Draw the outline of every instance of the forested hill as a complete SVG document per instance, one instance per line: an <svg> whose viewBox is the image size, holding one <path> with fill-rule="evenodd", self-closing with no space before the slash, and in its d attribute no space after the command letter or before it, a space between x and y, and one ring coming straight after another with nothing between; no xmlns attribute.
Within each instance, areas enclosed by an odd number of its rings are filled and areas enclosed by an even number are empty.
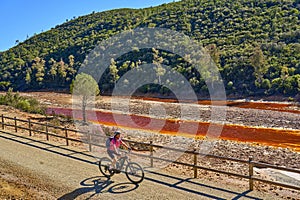
<svg viewBox="0 0 300 200"><path fill-rule="evenodd" d="M63 24L30 38L5 52L0 52L0 90L6 90L10 87L17 91L47 89L67 89L74 78L79 67L90 50L103 40L123 31L140 27L161 27L179 31L199 41L207 48L220 70L228 94L247 96L252 95L275 95L296 96L300 91L300 4L300 0L231 0L187 0L144 9L121 9L92 14L72 19ZM138 64L144 63L150 63L155 56L150 57L124 56L111 64L117 69L106 72L109 78L99 84L101 92L110 92L117 78ZM199 94L207 94L207 88L203 79L196 73L191 73L193 67L187 63L176 61L169 62L173 57L165 53L154 50L148 51L162 58L162 62L169 65L182 73L188 79ZM158 85L144 87L141 91L145 93L153 92L169 93Z"/></svg>

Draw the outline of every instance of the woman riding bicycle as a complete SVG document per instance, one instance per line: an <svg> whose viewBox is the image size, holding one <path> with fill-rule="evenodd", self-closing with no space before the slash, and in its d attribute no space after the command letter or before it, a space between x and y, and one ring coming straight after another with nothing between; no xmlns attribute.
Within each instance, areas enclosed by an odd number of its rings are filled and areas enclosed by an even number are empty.
<svg viewBox="0 0 300 200"><path fill-rule="evenodd" d="M121 133L119 132L115 132L113 137L111 137L107 139L105 144L107 149L107 152L110 158L106 157L101 158L99 162L99 169L100 171L105 177L110 178L116 173L120 173L123 169L125 169L124 174L125 172L126 176L132 183L137 184L142 182L144 178L144 171L142 167L137 163L136 162L132 162L127 154L121 156L119 152L119 147L122 145L129 149L130 152L131 148L124 142L120 139ZM117 166L115 165L118 164Z"/></svg>
<svg viewBox="0 0 300 200"><path fill-rule="evenodd" d="M128 150L131 150L130 146L126 144L126 143L122 141L121 137L121 133L117 131L116 131L113 138L110 142L109 149L108 147L107 152L109 156L112 160L112 167L115 168L116 168L117 156L120 156L119 149L121 145L125 146Z"/></svg>

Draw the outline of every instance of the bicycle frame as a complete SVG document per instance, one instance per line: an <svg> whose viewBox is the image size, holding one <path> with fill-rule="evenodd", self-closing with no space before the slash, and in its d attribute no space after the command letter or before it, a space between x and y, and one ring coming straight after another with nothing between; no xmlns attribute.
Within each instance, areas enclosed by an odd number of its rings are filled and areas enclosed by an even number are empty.
<svg viewBox="0 0 300 200"><path fill-rule="evenodd" d="M125 163L128 164L129 163L129 159L127 155L125 155L123 156L117 160L117 164L116 162L117 167L115 167L119 170L122 170L125 165Z"/></svg>

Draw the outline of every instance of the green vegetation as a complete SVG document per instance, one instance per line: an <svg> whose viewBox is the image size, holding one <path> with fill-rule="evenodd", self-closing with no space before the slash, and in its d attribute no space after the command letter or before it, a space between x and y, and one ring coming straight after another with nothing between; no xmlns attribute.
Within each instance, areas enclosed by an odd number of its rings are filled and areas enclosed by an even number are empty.
<svg viewBox="0 0 300 200"><path fill-rule="evenodd" d="M6 105L11 106L25 112L34 113L45 114L45 108L42 106L40 104L36 99L28 97L23 97L18 94L20 93L13 93L11 87L5 95L0 95L0 105Z"/></svg>
<svg viewBox="0 0 300 200"><path fill-rule="evenodd" d="M137 10L131 9L123 9L91 14L71 20L46 32L34 36L5 52L0 52L0 90L7 90L10 86L19 91L45 89L68 89L86 55L101 41L125 30L129 30L139 27L156 27L167 28L182 32L194 39L199 40L208 51L220 70L228 94L247 96L254 95L284 95L294 97L300 92L300 25L299 21L300 15L300 0L263 0L259 1L253 0L246 1L242 0L185 0L150 8ZM159 77L164 74L160 64L168 65L184 75L189 81L199 95L207 95L207 87L202 77L193 71L193 67L179 58L167 52L153 49L146 51L136 51L116 60L112 60L105 77L99 84L101 92L110 93L118 79L130 69L145 63L153 63L157 66L156 70ZM156 92L167 93L158 85L151 85L141 89L143 93Z"/></svg>
<svg viewBox="0 0 300 200"><path fill-rule="evenodd" d="M80 102L83 116L83 121L86 122L86 109L89 104L94 100L95 96L97 96L100 92L99 88L97 83L92 76L89 75L84 73L79 73L81 74L78 74L72 83L70 87L70 92L80 98Z"/></svg>

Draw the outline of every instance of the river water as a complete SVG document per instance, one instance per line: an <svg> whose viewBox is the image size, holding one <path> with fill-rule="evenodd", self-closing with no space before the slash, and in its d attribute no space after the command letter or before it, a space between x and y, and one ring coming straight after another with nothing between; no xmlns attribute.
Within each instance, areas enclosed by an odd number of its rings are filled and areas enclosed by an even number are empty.
<svg viewBox="0 0 300 200"><path fill-rule="evenodd" d="M131 115L116 113L106 112L98 110L99 111L87 111L87 118L89 121L103 125L118 127L126 129L135 129L143 131L157 132L163 134L177 135L195 138L203 138L207 133L210 123L208 122L187 121L183 120L178 121L171 119L159 119L143 116L131 114ZM215 129L222 128L222 132L218 138L223 139L241 142L246 142L255 143L277 147L290 148L300 153L300 131L298 130L273 128L253 127L249 126L225 124L226 125L214 124ZM47 113L52 114L63 115L73 117L73 113L72 109L64 108L48 108ZM284 104L275 106L271 105L269 109L285 109L286 104ZM82 119L80 112L76 111L75 119ZM128 118L129 116L134 123L128 123ZM240 104L240 106L246 106L246 104Z"/></svg>

